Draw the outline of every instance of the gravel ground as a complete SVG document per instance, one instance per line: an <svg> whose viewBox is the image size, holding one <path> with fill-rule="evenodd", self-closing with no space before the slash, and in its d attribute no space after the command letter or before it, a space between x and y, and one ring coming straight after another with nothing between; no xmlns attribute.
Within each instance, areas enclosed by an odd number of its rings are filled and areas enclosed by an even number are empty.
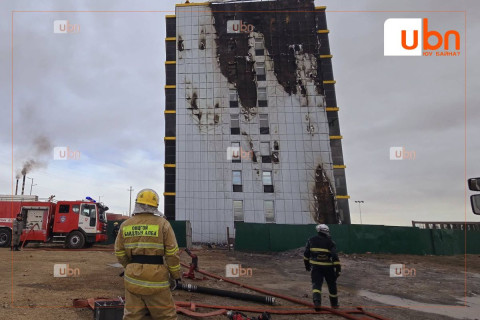
<svg viewBox="0 0 480 320"><path fill-rule="evenodd" d="M362 305L366 310L394 319L480 319L480 255L467 255L467 272L465 272L465 256L424 256L367 254L363 255L339 255L343 265L342 276L338 279L340 303L343 309ZM3 288L0 298L0 319L93 319L92 311L87 309L76 309L72 307L72 299L79 298L105 297L112 298L123 295L123 280L118 275L123 269L108 266L117 262L112 251L48 251L41 248L27 248L23 251L13 254L6 248L0 248L0 257L3 266L0 270L0 283ZM308 301L311 301L310 278L303 266L302 249L276 254L257 254L234 252L218 249L202 249L195 251L199 258L200 268L224 276L226 263L240 263L243 268L252 268L252 276L236 278L241 282ZM174 291L174 300L211 304L259 306L258 304L180 291ZM78 269L80 273L77 277L53 278L53 265L57 263L66 263L73 269ZM248 290L217 280L189 281L198 285L252 293ZM408 269L415 269L415 276L393 278L389 276L389 264L405 264ZM317 315L283 316L274 315L272 319L341 319L332 315ZM188 263L190 258L182 252L182 261ZM329 301L325 284L323 301ZM281 307L292 304L279 299ZM225 315L208 319L226 319ZM192 319L180 315L178 319ZM465 302L471 307L464 307Z"/></svg>

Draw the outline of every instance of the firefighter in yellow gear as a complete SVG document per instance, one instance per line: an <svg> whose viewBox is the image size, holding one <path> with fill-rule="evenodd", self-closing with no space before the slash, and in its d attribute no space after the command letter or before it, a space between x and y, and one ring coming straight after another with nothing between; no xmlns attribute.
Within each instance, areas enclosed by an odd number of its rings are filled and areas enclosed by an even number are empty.
<svg viewBox="0 0 480 320"><path fill-rule="evenodd" d="M173 230L170 224L158 210L158 204L159 198L157 193L150 189L143 189L137 195L133 216L121 225L115 244L115 255L125 269L124 275L125 295L124 320L150 319L177 320L176 310L170 289L170 280L174 281L176 287L180 280L180 263L176 238Z"/></svg>

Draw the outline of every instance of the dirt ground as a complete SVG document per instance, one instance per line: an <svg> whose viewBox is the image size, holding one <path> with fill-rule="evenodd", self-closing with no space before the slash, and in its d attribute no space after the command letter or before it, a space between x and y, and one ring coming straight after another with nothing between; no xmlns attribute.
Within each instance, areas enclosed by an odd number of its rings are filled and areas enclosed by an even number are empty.
<svg viewBox="0 0 480 320"><path fill-rule="evenodd" d="M363 305L366 310L382 315L390 319L480 319L480 255L467 255L467 273L465 273L465 256L424 256L367 254L363 255L340 255L343 268L341 276L338 280L340 305L345 309ZM123 296L123 279L117 275L123 270L109 265L117 262L112 251L83 251L45 250L41 248L26 248L21 252L12 253L8 248L0 248L0 260L2 264L0 271L0 282L2 289L0 299L0 319L93 319L93 311L86 309L74 309L71 301L76 298L109 297ZM275 254L255 254L203 248L195 251L199 258L200 268L225 277L225 264L239 263L245 268L252 268L252 276L236 278L235 280L258 287L308 301L311 300L310 278L303 266L301 249ZM174 300L223 305L246 305L259 306L257 304L219 297L174 290ZM206 281L187 281L198 285L252 293L257 293L220 281L211 279ZM79 270L80 274L76 277L57 278L53 276L53 264L66 263L71 268ZM406 277L389 277L389 264L405 264L409 270L415 269L415 275ZM336 315L313 315L285 316L273 315L271 319L342 319ZM328 291L324 283L323 301L328 303ZM183 252L180 259L189 264L190 258ZM288 301L278 300L278 306L292 305ZM225 315L208 319L226 319ZM178 319L192 319L180 315ZM405 305L410 308L392 307Z"/></svg>

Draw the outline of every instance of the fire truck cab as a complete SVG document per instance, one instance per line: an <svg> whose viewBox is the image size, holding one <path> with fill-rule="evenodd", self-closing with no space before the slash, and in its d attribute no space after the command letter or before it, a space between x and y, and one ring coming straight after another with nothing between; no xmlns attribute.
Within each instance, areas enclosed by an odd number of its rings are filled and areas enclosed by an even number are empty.
<svg viewBox="0 0 480 320"><path fill-rule="evenodd" d="M21 242L60 243L64 244L67 248L76 249L93 246L92 245L97 242L107 241L107 221L106 212L109 208L101 204L96 202L92 199L88 200L66 201L59 201L55 203L47 201L32 201L23 199L17 201L3 197L0 200L0 246L10 246L13 220L20 212L24 221L24 228L20 238Z"/></svg>

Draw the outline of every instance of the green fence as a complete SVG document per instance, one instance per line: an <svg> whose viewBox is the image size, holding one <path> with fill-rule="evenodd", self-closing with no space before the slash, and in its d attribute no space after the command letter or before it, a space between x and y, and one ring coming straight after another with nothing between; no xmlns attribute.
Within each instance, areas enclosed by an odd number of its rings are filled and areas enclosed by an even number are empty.
<svg viewBox="0 0 480 320"><path fill-rule="evenodd" d="M189 221L169 221L175 233L177 241L179 247L191 247L191 229ZM108 240L104 242L98 243L101 245L107 245L112 244L116 241L113 236L113 225L115 221L108 221L107 230ZM116 222L120 224L124 221L122 220Z"/></svg>
<svg viewBox="0 0 480 320"><path fill-rule="evenodd" d="M382 253L428 255L453 255L466 253L471 254L480 254L480 232L476 231L446 230L433 230L408 227L400 227L376 225L329 225L332 237L335 241L339 252L348 253ZM235 249L241 251L284 251L305 246L307 239L316 234L314 225L259 224L251 223L235 223ZM467 245L465 251L465 240Z"/></svg>

